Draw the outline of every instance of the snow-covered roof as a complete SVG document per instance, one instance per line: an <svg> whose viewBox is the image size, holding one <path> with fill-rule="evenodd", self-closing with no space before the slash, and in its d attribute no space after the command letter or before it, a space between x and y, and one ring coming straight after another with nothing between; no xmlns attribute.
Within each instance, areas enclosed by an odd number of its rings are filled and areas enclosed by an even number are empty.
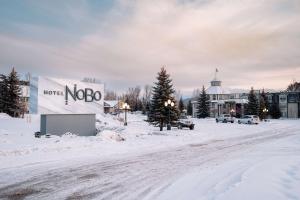
<svg viewBox="0 0 300 200"><path fill-rule="evenodd" d="M117 103L120 101L114 100L105 100L104 103L104 107L114 107L119 104Z"/></svg>
<svg viewBox="0 0 300 200"><path fill-rule="evenodd" d="M231 93L229 89L225 88L224 88L221 86L210 86L207 90L206 88L206 93L209 94L229 94Z"/></svg>

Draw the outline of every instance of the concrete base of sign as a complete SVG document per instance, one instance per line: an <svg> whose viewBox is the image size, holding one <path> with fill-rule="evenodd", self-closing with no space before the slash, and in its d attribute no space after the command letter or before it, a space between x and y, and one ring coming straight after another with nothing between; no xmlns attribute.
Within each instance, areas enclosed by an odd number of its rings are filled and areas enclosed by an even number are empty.
<svg viewBox="0 0 300 200"><path fill-rule="evenodd" d="M41 134L46 134L46 133L54 135L58 135L60 136L64 134L69 132L76 135L83 136L95 136L96 134L96 118L95 114L42 114L41 117L40 126L40 130Z"/></svg>

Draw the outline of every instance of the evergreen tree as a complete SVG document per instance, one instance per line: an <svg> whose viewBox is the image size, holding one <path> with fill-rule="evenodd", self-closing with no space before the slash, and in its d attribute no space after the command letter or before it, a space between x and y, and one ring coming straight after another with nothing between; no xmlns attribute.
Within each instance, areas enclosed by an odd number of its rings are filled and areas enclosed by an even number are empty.
<svg viewBox="0 0 300 200"><path fill-rule="evenodd" d="M192 104L190 99L187 106L187 115L192 116L193 114L193 109Z"/></svg>
<svg viewBox="0 0 300 200"><path fill-rule="evenodd" d="M263 90L261 94L260 93L259 109L259 117L261 120L266 119L266 118L268 114L267 112L264 112L264 108L265 109L269 110L269 107L267 95L265 93L263 88Z"/></svg>
<svg viewBox="0 0 300 200"><path fill-rule="evenodd" d="M148 101L147 102L143 96L142 101L142 106L141 104L142 108L142 114L148 114L148 113L150 109L150 103Z"/></svg>
<svg viewBox="0 0 300 200"><path fill-rule="evenodd" d="M265 116L266 114L264 111L265 107L266 108L265 104L265 100L260 96L259 106L258 115L261 120L265 119L267 117Z"/></svg>
<svg viewBox="0 0 300 200"><path fill-rule="evenodd" d="M256 95L255 95L253 87L252 87L248 96L248 103L246 107L246 114L249 115L257 115L258 113L258 101Z"/></svg>
<svg viewBox="0 0 300 200"><path fill-rule="evenodd" d="M11 72L7 78L8 90L7 94L8 106L8 113L9 115L14 117L18 117L18 115L17 115L20 111L21 105L20 98L20 94L19 79L17 73L14 68L13 68Z"/></svg>
<svg viewBox="0 0 300 200"><path fill-rule="evenodd" d="M281 115L280 109L278 104L274 103L272 103L270 107L270 108L269 112L272 118L274 119L278 119L282 116Z"/></svg>
<svg viewBox="0 0 300 200"><path fill-rule="evenodd" d="M203 85L202 91L199 96L198 100L197 111L197 117L200 118L204 118L209 117L209 99L205 91L205 89Z"/></svg>
<svg viewBox="0 0 300 200"><path fill-rule="evenodd" d="M185 108L182 98L182 96L179 101L178 109L179 109L180 114L182 114L182 113Z"/></svg>
<svg viewBox="0 0 300 200"><path fill-rule="evenodd" d="M8 113L8 87L7 78L4 74L0 74L0 112L7 113Z"/></svg>
<svg viewBox="0 0 300 200"><path fill-rule="evenodd" d="M163 104L170 99L170 100L175 103L176 103L174 98L173 95L175 91L173 88L172 81L169 74L168 75L164 67L162 67L160 72L159 72L157 77L157 81L153 87L152 90L152 95L150 105L150 110L148 116L148 121L153 124L155 125L159 125L162 132L164 123L168 122L168 117L170 111L170 116L171 122L177 120L178 118L178 111L176 106L171 107L167 107Z"/></svg>

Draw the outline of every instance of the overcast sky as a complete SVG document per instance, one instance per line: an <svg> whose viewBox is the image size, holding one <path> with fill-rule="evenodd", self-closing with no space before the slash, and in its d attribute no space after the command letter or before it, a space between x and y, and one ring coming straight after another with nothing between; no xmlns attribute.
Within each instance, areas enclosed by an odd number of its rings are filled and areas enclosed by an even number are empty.
<svg viewBox="0 0 300 200"><path fill-rule="evenodd" d="M194 88L199 88L203 85L207 86L214 75L215 68L220 69L219 77L223 80L223 85L234 88L269 88L278 89L285 88L293 79L300 81L300 0L164 0L75 0L48 0L2 0L0 7L0 73L8 73L13 65L21 74L29 72L35 75L42 75L71 78L94 77L105 82L107 87L119 91L126 90L127 87L138 85L151 84L155 81L156 74L164 64L173 79L175 87L188 96Z"/></svg>

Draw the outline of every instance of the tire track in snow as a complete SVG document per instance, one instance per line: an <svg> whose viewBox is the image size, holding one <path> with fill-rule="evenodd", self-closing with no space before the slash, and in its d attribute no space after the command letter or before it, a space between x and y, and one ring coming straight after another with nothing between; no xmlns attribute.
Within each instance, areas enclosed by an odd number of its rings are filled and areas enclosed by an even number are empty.
<svg viewBox="0 0 300 200"><path fill-rule="evenodd" d="M124 159L120 159L69 168L64 168L52 170L36 175L32 178L25 181L0 188L0 199L12 199L18 195L23 198L27 197L31 199L118 199L126 200L127 199L141 199L151 192L160 189L156 192L160 192L180 175L194 168L207 167L215 163L222 162L224 156L229 157L237 153L241 153L249 147L266 142L294 135L299 132L299 130L292 128L277 129L270 131L266 131L255 134L231 138L223 140L216 140L206 143L199 143L187 145L167 150Z"/></svg>

